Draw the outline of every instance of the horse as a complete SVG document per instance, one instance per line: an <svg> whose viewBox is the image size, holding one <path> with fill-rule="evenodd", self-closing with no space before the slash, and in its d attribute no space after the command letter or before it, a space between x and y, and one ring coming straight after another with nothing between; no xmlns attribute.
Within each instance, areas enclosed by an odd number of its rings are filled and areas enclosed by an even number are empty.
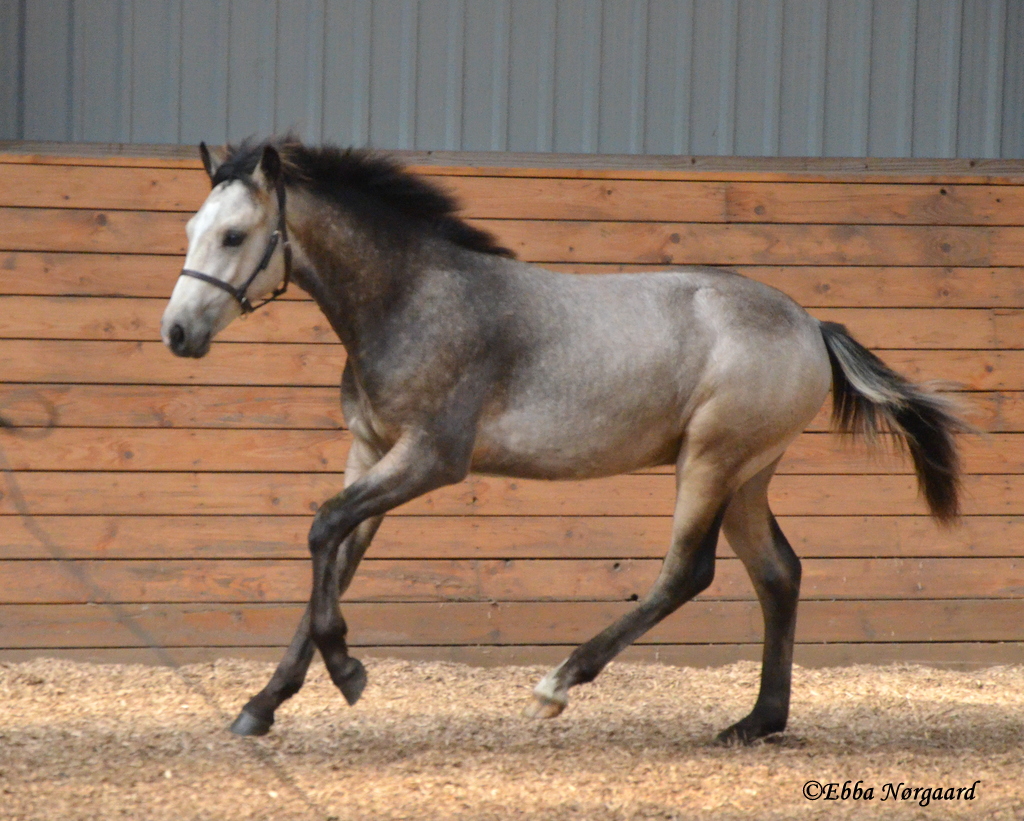
<svg viewBox="0 0 1024 821"><path fill-rule="evenodd" d="M308 536L314 578L309 602L289 647L266 686L244 706L229 729L240 735L265 735L279 705L299 691L317 649L336 687L351 706L368 681L363 664L349 655L340 601L386 512L427 492L461 481L470 473L549 480L601 477L674 464L677 481L671 540L659 576L636 607L576 649L538 682L525 715L550 719L566 709L570 688L593 680L614 656L711 584L720 531L746 568L763 611L764 635L760 688L752 712L717 735L719 743L746 743L784 730L787 721L801 564L770 509L767 490L782 454L833 393L833 427L871 442L890 433L908 450L930 513L941 523L957 519L961 479L956 434L966 429L950 399L893 371L838 324L815 319L782 292L727 270L699 266L636 274L566 274L520 262L491 235L461 219L453 196L382 154L362 150L306 146L290 137L228 145L215 156L203 143L199 151L213 189L187 225L188 254L162 318L161 339L177 357L204 357L215 335L237 317L279 297L292 281L313 297L348 354L340 382L342 407L352 438L342 489L317 509Z"/></svg>

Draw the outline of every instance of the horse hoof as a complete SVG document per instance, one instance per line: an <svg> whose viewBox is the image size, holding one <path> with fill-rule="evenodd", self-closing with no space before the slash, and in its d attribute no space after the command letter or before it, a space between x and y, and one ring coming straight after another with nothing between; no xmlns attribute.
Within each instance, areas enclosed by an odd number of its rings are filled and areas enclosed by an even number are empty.
<svg viewBox="0 0 1024 821"><path fill-rule="evenodd" d="M528 718L543 719L549 719L554 718L561 714L567 705L566 703L534 695L533 700L524 708L523 715Z"/></svg>
<svg viewBox="0 0 1024 821"><path fill-rule="evenodd" d="M752 744L755 739L742 731L737 731L735 727L730 727L716 735L713 744L716 746L723 746L727 747L738 746L743 746Z"/></svg>
<svg viewBox="0 0 1024 821"><path fill-rule="evenodd" d="M716 736L714 743L719 746L749 745L782 731L785 726L784 721L780 726L778 722L767 724L748 722L743 720L725 729Z"/></svg>
<svg viewBox="0 0 1024 821"><path fill-rule="evenodd" d="M236 735L241 736L262 736L268 733L275 720L271 717L269 720L255 716L243 709L235 720L230 726L230 731Z"/></svg>
<svg viewBox="0 0 1024 821"><path fill-rule="evenodd" d="M341 675L335 682L349 706L354 706L361 696L367 683L367 675L364 665L358 660L350 657L346 662Z"/></svg>

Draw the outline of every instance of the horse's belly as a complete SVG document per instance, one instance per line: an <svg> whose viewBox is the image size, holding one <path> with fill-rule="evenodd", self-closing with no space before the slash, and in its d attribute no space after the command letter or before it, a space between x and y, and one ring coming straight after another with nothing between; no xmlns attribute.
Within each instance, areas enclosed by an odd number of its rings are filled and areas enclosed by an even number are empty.
<svg viewBox="0 0 1024 821"><path fill-rule="evenodd" d="M578 479L614 475L654 465L673 463L678 453L681 435L678 424L670 425L663 419L657 424L618 426L602 424L606 420L546 422L522 419L481 426L473 453L472 468L474 472L525 478L552 479Z"/></svg>

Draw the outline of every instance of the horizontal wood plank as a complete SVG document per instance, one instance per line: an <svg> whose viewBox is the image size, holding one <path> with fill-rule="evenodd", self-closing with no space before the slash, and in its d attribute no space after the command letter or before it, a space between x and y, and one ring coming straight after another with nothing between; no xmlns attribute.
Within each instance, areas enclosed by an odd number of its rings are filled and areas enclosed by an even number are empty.
<svg viewBox="0 0 1024 821"><path fill-rule="evenodd" d="M13 470L88 471L156 471L337 472L345 466L352 435L341 430L222 430L52 428L18 432L0 430L0 442L8 467ZM779 466L778 474L913 474L913 465L888 436L870 450L865 443L826 433L806 433L789 447ZM985 437L961 437L961 447L966 472L978 474L1024 474L1024 437L1020 434L991 434ZM675 467L667 466L651 469L657 472L672 473Z"/></svg>
<svg viewBox="0 0 1024 821"><path fill-rule="evenodd" d="M161 298L35 296L0 296L0 338L68 339L138 341L160 340L160 321L168 300ZM261 310L232 323L217 336L218 341L279 342L340 345L338 338L323 314L312 300L291 300L272 304ZM984 323L986 318L977 317L973 324Z"/></svg>
<svg viewBox="0 0 1024 821"><path fill-rule="evenodd" d="M30 296L0 296L0 338L68 339L138 341L160 340L160 322L168 300L157 298L65 297ZM279 342L340 345L338 338L323 314L311 300L293 300L274 304L232 323L216 337L220 341ZM974 324L985 323L986 317L974 318Z"/></svg>
<svg viewBox="0 0 1024 821"><path fill-rule="evenodd" d="M966 390L1017 390L1017 383L1024 389L1024 351L1008 349L989 351L913 351L904 350L878 351L879 355L887 365L911 381L924 382L933 380Z"/></svg>
<svg viewBox="0 0 1024 821"><path fill-rule="evenodd" d="M0 163L31 164L54 166L84 165L110 167L158 167L200 169L201 165L197 149L191 146L156 144L98 143L89 142L17 140L0 142Z"/></svg>
<svg viewBox="0 0 1024 821"><path fill-rule="evenodd" d="M308 559L274 560L243 560L31 561L0 561L0 604L37 603L69 604L73 603L304 602L309 598L311 573ZM662 565L658 559L387 560L365 559L344 598L347 602L458 601L635 601L651 588ZM888 559L804 559L801 600L1013 598L1024 604L1024 558ZM718 560L713 584L698 597L706 601L756 600L743 564L736 558Z"/></svg>
<svg viewBox="0 0 1024 821"><path fill-rule="evenodd" d="M885 309L827 308L813 310L818 319L844 323L861 343L874 349L969 349L1024 348L1024 309ZM160 322L166 299L0 296L0 338L148 341L160 338ZM290 301L271 305L242 321L233 322L217 337L220 342L276 342L314 344L341 344L318 306L310 301Z"/></svg>
<svg viewBox="0 0 1024 821"><path fill-rule="evenodd" d="M116 605L0 605L0 646L10 648L146 646L150 641L167 648L194 645L235 647L287 644L304 610L298 604L189 604ZM446 602L442 603L348 603L343 610L349 626L349 643L353 646L576 644L588 639L636 605L628 602L550 602L520 603ZM803 642L1019 641L1021 601L1012 599L979 600L809 601L802 603L796 639ZM751 643L761 640L762 618L757 602L693 601L642 637L637 644Z"/></svg>
<svg viewBox="0 0 1024 821"><path fill-rule="evenodd" d="M0 369L10 381L88 384L192 384L338 387L345 362L344 348L340 345L265 344L255 343L215 343L203 360L177 358L160 342L17 340L0 340Z"/></svg>
<svg viewBox="0 0 1024 821"><path fill-rule="evenodd" d="M203 170L188 168L114 167L71 165L47 165L35 163L0 163L0 206L43 208L63 208L196 212L210 191L209 179Z"/></svg>
<svg viewBox="0 0 1024 821"><path fill-rule="evenodd" d="M0 431L0 441L8 466L15 470L91 470L297 472L337 472L344 469L351 441L349 431L268 430L264 431L227 430L107 429L56 428L27 436L19 436Z"/></svg>
<svg viewBox="0 0 1024 821"><path fill-rule="evenodd" d="M8 515L0 519L0 555L9 560L66 558L71 559L308 559L307 536L313 514L283 516L189 515L35 515L30 518ZM371 557L393 559L660 559L667 553L671 535L670 516L455 516L387 516L372 545ZM1024 536L1024 516L966 516L955 527L941 528L925 516L780 516L778 521L797 553L804 558L859 557L1018 557ZM724 538L717 549L720 556L733 555Z"/></svg>
<svg viewBox="0 0 1024 821"><path fill-rule="evenodd" d="M179 254L164 255L145 252L137 254L77 253L46 250L38 252L0 252L0 293L20 295L60 295L169 298L184 261L184 256ZM294 299L302 293L297 289L290 289L283 299Z"/></svg>
<svg viewBox="0 0 1024 821"><path fill-rule="evenodd" d="M542 152L447 151L398 150L387 152L415 173L473 176L538 176L559 178L658 179L716 179L804 181L939 183L960 181L970 184L1023 184L1024 174L1019 161L1002 159L904 158L765 157L612 154L577 154ZM30 163L56 166L79 165L201 169L196 148L176 145L141 145L31 141L11 141L0 144L0 162L21 164Z"/></svg>
<svg viewBox="0 0 1024 821"><path fill-rule="evenodd" d="M906 307L915 308L966 307L1014 308L1024 306L1024 282L1019 267L995 267L986 265L977 267L938 266L934 267L886 265L875 266L813 265L774 266L736 265L735 270L781 290L807 308ZM577 270L593 270L586 266L573 266Z"/></svg>
<svg viewBox="0 0 1024 821"><path fill-rule="evenodd" d="M813 311L813 315L820 320L838 322L845 325L860 343L872 349L1024 349L1024 311L1011 309L904 309L820 308Z"/></svg>
<svg viewBox="0 0 1024 821"><path fill-rule="evenodd" d="M893 226L681 223L474 219L470 222L494 233L500 242L528 261L540 262L741 265L857 265L1014 266L1024 264L1024 227L1012 226ZM186 248L184 228L187 213L77 209L35 209L0 207L0 251L75 252L123 254L139 253L184 255Z"/></svg>
<svg viewBox="0 0 1024 821"><path fill-rule="evenodd" d="M727 221L726 190L729 184L716 181L668 181L646 180L558 179L530 176L517 177L449 176L431 175L431 179L452 193L461 205L461 215L471 218L563 220L568 221L679 221L709 223Z"/></svg>
<svg viewBox="0 0 1024 821"><path fill-rule="evenodd" d="M0 411L7 423L15 427L63 427L272 429L336 430L344 426L337 385L328 387L177 385L32 384L7 382L0 384ZM993 415L1009 405L1017 407L1013 395L997 394L1002 398L985 403L985 407L995 409L989 415L995 420L1004 417ZM1022 395L1021 422L1024 426L1024 399Z"/></svg>
<svg viewBox="0 0 1024 821"><path fill-rule="evenodd" d="M759 264L766 265L869 265L1000 266L1024 264L1024 227L981 227L711 224L663 223L566 222L527 220L473 220L474 224L491 231L524 260L537 262L691 264L722 266Z"/></svg>
<svg viewBox="0 0 1024 821"><path fill-rule="evenodd" d="M433 176L459 199L466 217L479 218L642 222L761 223L901 225L1021 225L1024 221L1024 191L1002 185L821 182L744 181L559 179L540 177Z"/></svg>
<svg viewBox="0 0 1024 821"><path fill-rule="evenodd" d="M823 265L764 266L742 265L732 266L748 276L776 287L806 307L941 307L1024 308L1024 282L1019 267L828 266ZM0 294L148 297L168 299L183 261L182 256L143 254L133 255L36 252L9 252L0 254ZM585 273L607 273L665 268L661 265L558 263L548 266L556 270ZM290 289L283 300L308 299L299 289Z"/></svg>
<svg viewBox="0 0 1024 821"><path fill-rule="evenodd" d="M37 384L9 382L0 384L0 414L14 427L208 428L336 430L344 426L337 387L214 385L165 385ZM959 393L951 395L963 406L962 412L978 429L991 433L1024 432L1024 395L1020 391ZM817 432L831 432L831 403L828 399L807 429Z"/></svg>
<svg viewBox="0 0 1024 821"><path fill-rule="evenodd" d="M563 179L533 176L484 176L444 175L435 169L430 178L450 191L462 205L464 214L471 217L634 221L757 222L890 224L1003 225L1020 224L1024 197L1018 188L999 185L816 183L740 181ZM196 211L210 190L207 175L199 169L55 165L0 163L0 206L51 208Z"/></svg>
<svg viewBox="0 0 1024 821"><path fill-rule="evenodd" d="M209 354L200 361L174 357L161 342L84 341L72 340L0 340L0 370L10 382L62 383L83 384L306 386L337 386L345 360L343 345L313 344L214 343ZM954 383L963 390L1000 391L1024 391L1024 350L896 350L879 352L888 365L914 381L933 380Z"/></svg>
<svg viewBox="0 0 1024 821"><path fill-rule="evenodd" d="M914 468L906 453L891 439L882 439L875 447L867 447L863 441L827 433L804 433L787 450L777 470L777 475L798 474L830 475L835 474L914 474ZM965 473L976 474L1024 474L1024 438L1017 434L992 434L985 436L963 436L958 440Z"/></svg>
<svg viewBox="0 0 1024 821"><path fill-rule="evenodd" d="M934 225L1019 225L1024 223L1024 189L981 185L934 185L896 184L724 182L727 222L793 223L808 224L824 223Z"/></svg>
<svg viewBox="0 0 1024 821"><path fill-rule="evenodd" d="M4 491L0 497L0 516L25 512L35 515L179 515L189 513L215 515L298 515L315 511L323 501L341 491L342 473L206 473L54 472L8 472L18 486L20 496ZM439 489L395 509L396 515L591 516L671 515L674 509L675 477L665 474L638 474L579 482L547 482L475 476L453 486ZM902 475L864 476L829 476L792 475L775 477L769 495L775 513L786 515L919 515L926 512L913 477ZM1024 515L1024 476L965 476L965 513L972 515Z"/></svg>
<svg viewBox="0 0 1024 821"><path fill-rule="evenodd" d="M93 253L135 253L184 255L187 249L185 225L190 215L183 213L148 211L128 211L81 209L45 209L0 207L0 251L63 251Z"/></svg>
<svg viewBox="0 0 1024 821"><path fill-rule="evenodd" d="M1024 221L1024 191L1001 185L913 184L753 181L683 181L625 180L436 176L462 203L465 216L477 218L611 221L711 222L886 225L1021 225Z"/></svg>

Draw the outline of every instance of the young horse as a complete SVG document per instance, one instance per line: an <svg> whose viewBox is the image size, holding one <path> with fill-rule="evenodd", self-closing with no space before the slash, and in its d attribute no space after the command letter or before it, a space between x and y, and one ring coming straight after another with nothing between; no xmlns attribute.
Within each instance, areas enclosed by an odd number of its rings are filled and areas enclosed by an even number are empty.
<svg viewBox="0 0 1024 821"><path fill-rule="evenodd" d="M731 272L702 268L632 275L562 275L516 261L488 235L457 218L451 198L380 156L283 142L231 146L220 164L200 146L213 191L188 225L189 246L184 268L162 319L162 340L179 356L204 357L214 336L238 315L252 310L251 296L279 296L291 278L314 298L348 351L340 398L353 439L342 491L319 507L308 536L313 568L312 596L291 645L267 686L244 707L231 729L246 736L267 733L277 707L300 689L316 647L347 702L355 703L367 682L363 664L348 655L338 597L345 591L385 512L474 472L537 479L583 479L674 463L678 482L671 545L656 582L637 607L580 647L539 682L527 715L553 718L565 708L570 687L593 679L615 655L711 583L720 528L745 566L762 605L765 633L760 691L753 712L718 735L720 740L748 741L782 730L787 722L800 564L768 507L767 488L781 455L817 412L832 388L834 419L841 431L868 435L890 429L908 446L929 510L941 521L957 516L959 469L953 434L963 427L945 400L904 380L851 338L841 325L817 321L782 293Z"/></svg>

